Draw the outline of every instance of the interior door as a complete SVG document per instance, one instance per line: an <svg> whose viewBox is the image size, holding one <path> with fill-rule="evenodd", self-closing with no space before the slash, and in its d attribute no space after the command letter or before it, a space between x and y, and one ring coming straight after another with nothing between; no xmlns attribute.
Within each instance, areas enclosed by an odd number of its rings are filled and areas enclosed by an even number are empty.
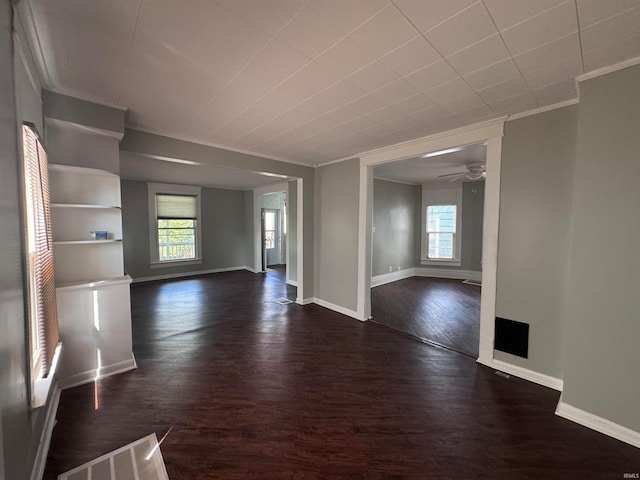
<svg viewBox="0 0 640 480"><path fill-rule="evenodd" d="M279 227L279 211L274 209L264 209L264 244L263 242L267 266L281 263L280 262L280 255L279 240L280 236Z"/></svg>

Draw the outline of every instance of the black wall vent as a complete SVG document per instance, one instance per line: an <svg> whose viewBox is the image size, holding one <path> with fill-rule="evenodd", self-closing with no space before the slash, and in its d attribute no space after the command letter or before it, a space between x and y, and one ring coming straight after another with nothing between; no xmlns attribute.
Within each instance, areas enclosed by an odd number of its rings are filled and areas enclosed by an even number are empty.
<svg viewBox="0 0 640 480"><path fill-rule="evenodd" d="M495 336L494 349L525 358L528 358L528 350L529 324L524 323L497 317L495 318Z"/></svg>

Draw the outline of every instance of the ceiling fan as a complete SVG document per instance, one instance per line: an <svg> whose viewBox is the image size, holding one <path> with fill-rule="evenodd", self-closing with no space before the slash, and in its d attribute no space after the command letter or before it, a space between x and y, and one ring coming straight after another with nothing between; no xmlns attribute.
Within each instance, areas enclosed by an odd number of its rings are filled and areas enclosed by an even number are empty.
<svg viewBox="0 0 640 480"><path fill-rule="evenodd" d="M447 181L452 182L464 177L470 180L478 180L486 177L485 164L480 162L473 163L469 163L465 165L467 172L458 172L450 174L443 175L437 176L439 178L454 177Z"/></svg>

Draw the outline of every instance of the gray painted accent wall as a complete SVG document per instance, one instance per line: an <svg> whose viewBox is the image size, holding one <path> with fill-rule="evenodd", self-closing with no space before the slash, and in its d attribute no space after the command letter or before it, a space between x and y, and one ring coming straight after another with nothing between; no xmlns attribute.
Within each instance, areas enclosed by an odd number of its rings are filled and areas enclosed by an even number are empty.
<svg viewBox="0 0 640 480"><path fill-rule="evenodd" d="M201 188L202 264L194 265L150 268L147 182L121 180L122 197L123 241L126 272L134 279L164 275L192 272L248 265L245 231L245 192L234 190Z"/></svg>
<svg viewBox="0 0 640 480"><path fill-rule="evenodd" d="M562 379L563 363L562 342L570 247L570 229L577 121L577 108L573 106L505 123L502 154L499 243L498 258L496 316L530 324L529 358L525 359L495 350L494 358Z"/></svg>
<svg viewBox="0 0 640 480"><path fill-rule="evenodd" d="M380 275L394 271L411 268L415 265L416 253L416 238L419 242L421 187L417 185L410 185L379 179L374 179L373 200L373 225L372 256L372 276Z"/></svg>
<svg viewBox="0 0 640 480"><path fill-rule="evenodd" d="M640 134L640 65L580 83L581 100L578 109L577 157L574 194L572 249L570 258L568 302L568 327L565 342L565 369L563 402L640 432L640 256L637 249L640 244Z"/></svg>
<svg viewBox="0 0 640 480"><path fill-rule="evenodd" d="M315 203L316 207L315 224L316 233L315 244L315 296L320 299L347 309L355 311L357 306L358 233L359 205L359 159L351 159L342 162L316 168L316 192Z"/></svg>
<svg viewBox="0 0 640 480"><path fill-rule="evenodd" d="M37 79L37 72L29 52L23 49L24 59L18 55L13 58L14 39L12 35L12 23L13 17L10 2L2 0L0 4L0 95L0 218L0 241L3 247L0 257L0 443L2 450L0 464L0 478L13 479L27 479L31 473L44 424L45 413L52 399L43 407L32 411L30 407L30 380L28 371L27 334L25 315L25 296L23 278L22 226L20 205L19 144L21 140L20 124L24 121L34 123L42 135L42 114L39 93L40 85L33 85L29 79L27 71L31 71L31 77ZM22 47L28 45L19 24L15 22L16 34Z"/></svg>

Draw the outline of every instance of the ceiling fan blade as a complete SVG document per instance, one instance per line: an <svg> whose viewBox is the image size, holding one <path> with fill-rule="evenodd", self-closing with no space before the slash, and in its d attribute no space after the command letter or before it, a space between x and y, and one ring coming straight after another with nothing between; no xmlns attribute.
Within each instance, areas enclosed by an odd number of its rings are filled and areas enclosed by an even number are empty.
<svg viewBox="0 0 640 480"><path fill-rule="evenodd" d="M454 182L460 179L461 177L462 179L464 175L460 175L460 176L455 177L449 180L448 179L448 183Z"/></svg>
<svg viewBox="0 0 640 480"><path fill-rule="evenodd" d="M469 172L457 172L455 173L443 175L438 176L438 178L444 178L454 176L466 175Z"/></svg>

